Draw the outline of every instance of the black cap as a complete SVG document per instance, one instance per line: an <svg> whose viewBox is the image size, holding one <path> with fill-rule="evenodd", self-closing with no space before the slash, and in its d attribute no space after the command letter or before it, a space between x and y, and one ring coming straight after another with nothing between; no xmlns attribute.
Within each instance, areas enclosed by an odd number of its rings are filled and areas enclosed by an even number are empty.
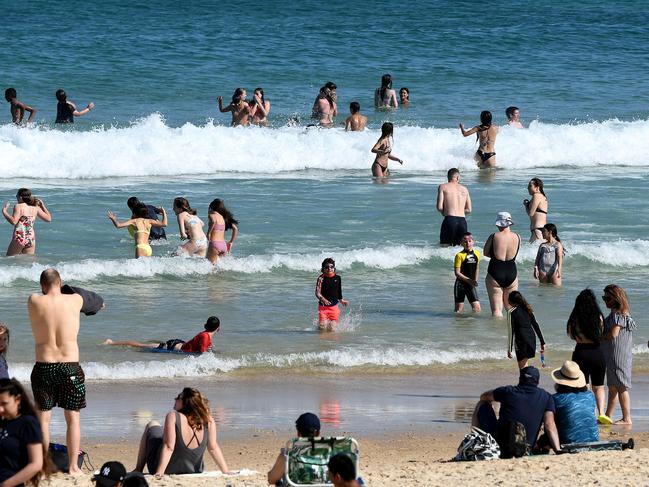
<svg viewBox="0 0 649 487"><path fill-rule="evenodd" d="M537 385L539 384L540 376L539 370L533 366L529 366L520 370L519 383L522 384L528 384Z"/></svg>
<svg viewBox="0 0 649 487"><path fill-rule="evenodd" d="M105 487L112 487L123 480L126 474L126 470L123 464L115 461L114 461L104 463L98 473L99 474L95 474L92 478L98 486Z"/></svg>
<svg viewBox="0 0 649 487"><path fill-rule="evenodd" d="M295 424L297 429L300 434L306 434L306 436L314 436L320 429L320 421L317 415L307 412L299 416Z"/></svg>

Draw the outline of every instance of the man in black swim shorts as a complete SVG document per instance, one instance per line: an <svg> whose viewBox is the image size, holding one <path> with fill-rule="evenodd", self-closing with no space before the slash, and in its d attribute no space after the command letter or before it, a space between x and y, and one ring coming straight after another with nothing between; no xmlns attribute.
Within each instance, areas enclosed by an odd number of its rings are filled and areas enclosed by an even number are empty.
<svg viewBox="0 0 649 487"><path fill-rule="evenodd" d="M69 454L69 472L74 475L82 474L77 463L80 446L80 410L86 407L84 373L79 363L79 350L77 338L80 326L80 312L95 302L96 306L86 314L93 314L103 307L103 298L93 293L75 287L70 295L62 292L62 283L59 273L51 268L42 272L40 279L42 294L32 294L28 300L28 310L36 346L36 361L31 376L32 390L38 410L38 418L41 426L44 444L48 446L50 437L49 428L53 407L62 407L65 411L67 447Z"/></svg>
<svg viewBox="0 0 649 487"><path fill-rule="evenodd" d="M460 171L456 168L451 168L447 174L448 182L438 186L437 207L438 211L444 215L444 219L441 226L440 235L440 244L457 246L461 244L463 235L467 232L467 227L465 214L472 211L470 195L468 189L460 183Z"/></svg>

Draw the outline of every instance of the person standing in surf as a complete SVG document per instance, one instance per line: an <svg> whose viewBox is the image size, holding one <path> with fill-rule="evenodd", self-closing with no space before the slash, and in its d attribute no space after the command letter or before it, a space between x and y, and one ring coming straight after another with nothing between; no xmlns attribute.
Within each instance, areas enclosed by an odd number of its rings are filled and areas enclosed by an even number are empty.
<svg viewBox="0 0 649 487"><path fill-rule="evenodd" d="M375 90L374 101L376 108L398 108L398 104L396 92L392 87L392 79L390 74L384 74L381 79L381 86Z"/></svg>
<svg viewBox="0 0 649 487"><path fill-rule="evenodd" d="M454 271L456 278L454 289L455 312L460 313L463 311L465 298L468 299L474 312L480 312L481 308L477 292L479 269L479 264L481 256L480 252L474 248L474 240L471 233L466 232L462 239L463 250L457 253L454 260Z"/></svg>
<svg viewBox="0 0 649 487"><path fill-rule="evenodd" d="M465 213L471 213L472 209L471 200L468 188L460 183L460 171L456 168L450 168L447 173L447 182L438 186L437 209L444 217L440 231L440 244L444 246L450 245L455 246L461 244L463 239L467 232L467 225L465 217Z"/></svg>
<svg viewBox="0 0 649 487"><path fill-rule="evenodd" d="M531 243L537 240L543 239L543 228L547 222L547 216L549 208L549 204L548 199L544 192L544 186L543 181L539 178L534 177L529 182L527 188L532 200L523 199L523 205L530 219L530 230L531 234L529 242Z"/></svg>
<svg viewBox="0 0 649 487"><path fill-rule="evenodd" d="M524 127L520 120L520 112L519 107L511 106L506 109L506 114L508 121L508 125L513 128L523 129Z"/></svg>
<svg viewBox="0 0 649 487"><path fill-rule="evenodd" d="M8 223L14 226L13 236L6 253L7 256L12 256L20 254L35 254L36 244L36 236L34 225L37 218L47 222L51 222L52 216L42 200L35 198L30 190L26 188L20 188L16 195L17 202L14 207L11 215L8 211L10 203L6 202L3 207L2 213Z"/></svg>
<svg viewBox="0 0 649 487"><path fill-rule="evenodd" d="M234 92L231 103L225 107L223 105L223 100L221 96L217 97L220 113L231 112L232 116L231 126L236 126L240 125L245 126L249 126L249 120L253 111L246 99L247 93L245 89L241 88L237 88Z"/></svg>
<svg viewBox="0 0 649 487"><path fill-rule="evenodd" d="M388 161L391 160L398 162L403 166L403 160L391 154L393 146L393 124L390 122L384 122L381 128L381 135L380 137L371 150L371 152L376 154L376 156L372 166L372 173L374 177L381 178L389 177L390 173L388 167Z"/></svg>
<svg viewBox="0 0 649 487"><path fill-rule="evenodd" d="M474 156L474 159L480 169L495 167L496 163L495 141L499 130L498 126L492 124L492 115L490 111L482 111L480 117L481 124L474 127L466 131L462 122L459 126L463 136L466 137L475 134L479 143L479 147Z"/></svg>
<svg viewBox="0 0 649 487"><path fill-rule="evenodd" d="M57 113L55 121L56 124L63 124L74 123L74 118L76 117L85 115L91 111L94 107L94 102L89 102L86 108L79 111L74 103L68 100L65 91L61 89L58 89L55 94L57 101Z"/></svg>
<svg viewBox="0 0 649 487"><path fill-rule="evenodd" d="M5 91L5 99L10 105L10 110L12 122L17 125L22 125L25 112L29 112L29 116L26 122L28 124L32 122L36 114L37 109L22 102L17 99L17 93L15 88L7 88Z"/></svg>
<svg viewBox="0 0 649 487"><path fill-rule="evenodd" d="M317 279L315 291L315 295L318 299L318 308L319 324L318 326L320 330L334 331L338 324L340 312L338 304L339 302L344 306L348 306L348 301L343 299L342 292L341 277L335 273L335 261L331 258L327 258L323 260L321 268L322 273Z"/></svg>

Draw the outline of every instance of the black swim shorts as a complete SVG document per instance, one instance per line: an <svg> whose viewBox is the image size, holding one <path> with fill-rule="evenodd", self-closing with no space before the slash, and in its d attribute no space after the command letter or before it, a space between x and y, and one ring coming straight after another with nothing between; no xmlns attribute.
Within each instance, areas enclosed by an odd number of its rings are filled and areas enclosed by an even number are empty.
<svg viewBox="0 0 649 487"><path fill-rule="evenodd" d="M454 297L455 303L463 303L465 299L468 299L469 303L473 303L479 301L477 290L478 289L463 282L458 279L456 279L454 287Z"/></svg>
<svg viewBox="0 0 649 487"><path fill-rule="evenodd" d="M77 411L86 407L86 400L85 375L79 363L75 362L47 363L38 362L34 365L31 375L31 385L35 401L40 411L48 411L57 406L67 410Z"/></svg>
<svg viewBox="0 0 649 487"><path fill-rule="evenodd" d="M445 216L440 229L440 243L444 245L451 245L456 246L461 244L462 238L467 231L467 225L465 217L449 216Z"/></svg>
<svg viewBox="0 0 649 487"><path fill-rule="evenodd" d="M179 344L183 344L186 342L185 341L178 339L171 339L164 342L160 342L158 346L156 347L157 349L168 350L172 351L175 350L177 345Z"/></svg>
<svg viewBox="0 0 649 487"><path fill-rule="evenodd" d="M603 386L606 372L606 358L599 344L585 343L577 343L572 355L572 361L576 362L585 376L586 382L594 386Z"/></svg>

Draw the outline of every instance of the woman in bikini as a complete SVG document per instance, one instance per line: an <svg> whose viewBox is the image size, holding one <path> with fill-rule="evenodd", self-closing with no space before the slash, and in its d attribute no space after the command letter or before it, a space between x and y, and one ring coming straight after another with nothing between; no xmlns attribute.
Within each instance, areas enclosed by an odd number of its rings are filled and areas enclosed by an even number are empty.
<svg viewBox="0 0 649 487"><path fill-rule="evenodd" d="M319 120L319 126L328 128L333 127L334 122L334 118L337 114L337 107L335 99L335 90L330 89L325 85L320 89L320 93L313 108L313 117Z"/></svg>
<svg viewBox="0 0 649 487"><path fill-rule="evenodd" d="M52 217L49 211L46 207L43 201L34 197L29 189L25 188L20 188L16 194L17 203L15 204L11 216L8 211L10 205L9 201L5 203L2 212L5 218L14 228L12 239L7 249L6 255L11 256L22 254L35 254L36 242L36 236L34 226L35 221L37 217L47 222L51 222Z"/></svg>
<svg viewBox="0 0 649 487"><path fill-rule="evenodd" d="M463 136L466 137L475 134L479 143L479 147L475 154L474 158L479 168L488 168L496 166L495 141L499 130L498 126L492 124L492 115L490 111L483 111L480 116L481 124L473 127L467 131L461 122L459 126Z"/></svg>
<svg viewBox="0 0 649 487"><path fill-rule="evenodd" d="M177 217L181 240L189 239L188 241L178 249L178 253L184 253L190 255L197 255L205 258L208 245L208 241L203 229L204 223L197 215L197 211L190 207L188 200L181 197L176 197L173 203L173 210Z"/></svg>
<svg viewBox="0 0 649 487"><path fill-rule="evenodd" d="M267 118L270 111L270 101L266 100L265 101L263 88L259 87L254 90L253 100L250 103L250 115L252 118L252 124L262 126L268 126L268 120Z"/></svg>
<svg viewBox="0 0 649 487"><path fill-rule="evenodd" d="M542 233L544 225L547 223L547 216L549 204L546 196L544 192L543 183L541 179L535 177L530 180L527 187L528 193L532 196L531 200L524 199L523 204L530 219L530 226L531 236L529 241L530 243L543 238Z"/></svg>
<svg viewBox="0 0 649 487"><path fill-rule="evenodd" d="M245 126L249 125L249 118L252 113L252 109L246 100L247 94L246 90L242 88L237 88L233 94L231 103L225 107L223 105L223 101L221 96L217 97L220 113L231 112L232 116L231 126L235 126L240 125Z"/></svg>
<svg viewBox="0 0 649 487"><path fill-rule="evenodd" d="M381 81L381 87L376 89L374 98L375 102L375 107L380 108L398 108L398 104L396 92L392 87L392 80L390 74L383 74Z"/></svg>
<svg viewBox="0 0 649 487"><path fill-rule="evenodd" d="M140 203L133 208L133 217L123 222L119 222L115 214L109 211L108 216L116 228L132 227L133 231L132 234L135 241L135 258L146 257L152 256L152 249L149 243L149 236L151 227L167 227L167 215L165 209L161 208L163 217L162 221L150 219L148 209L145 205Z"/></svg>
<svg viewBox="0 0 649 487"><path fill-rule="evenodd" d="M208 211L209 227L208 232L209 246L207 252L207 259L212 263L216 263L219 257L229 253L238 235L238 221L234 218L232 214L225 206L222 200L217 198L210 203ZM232 232L229 242L225 243L225 233L229 228Z"/></svg>
<svg viewBox="0 0 649 487"><path fill-rule="evenodd" d="M513 223L510 213L506 212L499 212L495 224L498 228L499 233L490 235L484 246L484 255L490 258L486 279L486 284L493 317L503 317L503 308L510 309L508 298L510 293L518 289L517 269L515 261L520 247L521 237L510 229Z"/></svg>
<svg viewBox="0 0 649 487"><path fill-rule="evenodd" d="M374 177L383 178L387 177L391 174L388 169L388 161L393 160L403 165L403 160L391 154L393 145L393 124L389 122L384 122L381 128L381 135L380 137L371 150L371 152L376 154L376 156L372 166L372 173Z"/></svg>

